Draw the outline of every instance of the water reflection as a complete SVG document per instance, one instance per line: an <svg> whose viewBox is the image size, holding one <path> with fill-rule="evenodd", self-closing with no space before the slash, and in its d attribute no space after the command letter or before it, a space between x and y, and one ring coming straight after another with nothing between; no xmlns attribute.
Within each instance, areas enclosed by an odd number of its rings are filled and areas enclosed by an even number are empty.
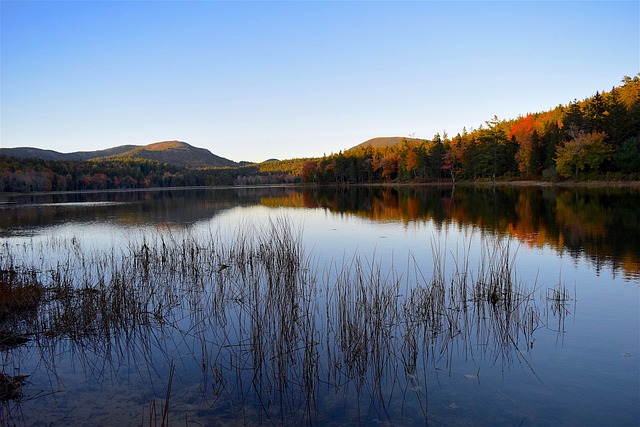
<svg viewBox="0 0 640 427"><path fill-rule="evenodd" d="M261 203L271 206L284 206L306 208L324 208L334 212L353 215L375 221L401 221L405 223L433 221L438 229L449 223L461 226L473 225L493 234L513 236L529 247L552 247L560 254L567 253L576 258L586 256L599 270L605 265L623 273L628 280L640 280L640 210L640 191L629 189L575 189L543 187L505 188L484 188L367 187L354 189L309 189L294 192L283 197L264 198Z"/></svg>
<svg viewBox="0 0 640 427"><path fill-rule="evenodd" d="M638 191L537 188L361 187L348 189L279 187L254 189L212 189L10 197L0 204L3 239L0 252L0 420L16 424L54 420L61 424L108 424L117 416L158 426L169 389L171 424L221 424L240 420L248 424L329 424L333 423L482 424L526 425L632 423L637 419L638 287L592 274L603 266L638 280ZM237 217L271 219L280 212L295 218L295 226L305 230L305 240L291 235L291 228L249 227ZM513 259L516 246L529 269L521 281L515 279ZM325 252L328 247L349 247L353 239L360 250L341 259ZM562 274L570 281L557 280L567 253L581 266ZM83 236L110 229L117 230L98 242ZM362 249L374 246L381 241L378 257L369 258ZM305 257L309 248L321 248L318 259ZM239 234L226 238L226 226ZM22 238L25 229L34 237Z"/></svg>
<svg viewBox="0 0 640 427"><path fill-rule="evenodd" d="M211 218L228 209L259 204L261 198L269 194L280 196L289 194L289 190L282 188L218 189L214 190L198 189L116 192L82 193L69 193L38 195L6 196L0 206L0 237L9 237L13 235L24 235L24 230L29 230L31 234L36 234L51 226L72 223L106 223L116 227L137 227L149 225L175 225L181 227L186 227L200 221Z"/></svg>
<svg viewBox="0 0 640 427"><path fill-rule="evenodd" d="M487 241L478 272L464 265L465 255L451 274L446 268L448 255L434 251L432 278L423 277L425 266L417 262L405 272L386 269L355 256L349 263L329 265L329 270L319 270L305 252L295 227L286 220L239 231L231 240L185 233L168 240L161 233L130 241L125 249L88 253L77 239L58 239L48 244L31 244L23 257L8 247L0 258L0 324L5 343L3 368L11 374L0 373L0 388L6 422L43 420L18 411L21 405L36 399L45 407L52 395L59 401L88 394L76 381L69 381L70 365L81 368L89 382L108 384L110 379L146 393L170 395L174 376L172 422L184 411L198 424L229 416L232 422L291 424L344 423L355 418L364 424L398 421L412 425L429 423L433 416L448 418L442 407L429 405L428 390L440 370L446 376L463 363L460 353L478 358L478 370L465 374L465 379L479 383L480 365L488 377L509 370L514 363L525 368L529 376L539 379L531 363L536 333L563 320L566 312L544 310L537 304L536 292L515 278L509 241L498 239ZM569 306L573 298L560 287L545 298L553 306ZM50 258L40 267L27 262L53 251L63 255ZM199 387L201 403L195 406L187 393L195 386ZM154 403L144 416L157 420L155 411L161 404ZM92 403L101 413L110 407L109 401ZM500 416L501 422L513 422L512 417ZM481 420L482 408L471 416ZM18 382L32 377L27 386ZM83 424L81 417L68 422ZM100 424L108 419L93 419Z"/></svg>
<svg viewBox="0 0 640 427"><path fill-rule="evenodd" d="M195 189L125 192L39 195L12 197L0 205L0 237L38 233L52 225L71 223L107 223L117 227L137 227L148 225L187 227L239 206L261 205L271 207L308 208L322 208L331 212L362 218L376 222L432 222L438 230L450 224L462 227L473 225L493 234L515 236L522 244L532 247L552 247L561 255L566 253L575 258L585 256L599 271L603 266L612 267L614 272L622 272L628 280L640 280L640 191L636 189L608 188L504 187L495 188L453 187L379 187L311 188L270 187L266 188Z"/></svg>

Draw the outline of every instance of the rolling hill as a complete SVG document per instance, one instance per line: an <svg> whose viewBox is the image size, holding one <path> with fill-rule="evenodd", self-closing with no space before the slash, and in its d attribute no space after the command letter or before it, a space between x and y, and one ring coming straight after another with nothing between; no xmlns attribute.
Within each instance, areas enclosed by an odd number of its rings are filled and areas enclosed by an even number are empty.
<svg viewBox="0 0 640 427"><path fill-rule="evenodd" d="M370 139L359 144L349 149L350 150L358 148L363 148L369 146L376 148L398 145L402 144L404 141L415 142L425 141L420 139L415 138L403 137L399 137L379 137Z"/></svg>
<svg viewBox="0 0 640 427"><path fill-rule="evenodd" d="M184 142L178 141L165 141L150 144L145 146L137 147L125 152L106 157L106 159L143 159L152 160L181 167L194 168L217 167L233 167L239 165L235 162L213 154L209 150L192 146Z"/></svg>
<svg viewBox="0 0 640 427"><path fill-rule="evenodd" d="M0 155L22 159L33 158L46 160L65 161L81 161L110 156L120 154L131 150L137 146L133 145L124 145L103 150L91 151L83 151L68 153L63 153L52 150L48 150L29 147L7 148L0 148Z"/></svg>
<svg viewBox="0 0 640 427"><path fill-rule="evenodd" d="M136 145L124 145L101 150L64 153L52 150L29 147L7 148L0 148L0 156L4 156L22 159L32 158L37 159L59 161L115 160L142 159L156 161L174 166L194 169L216 167L231 167L246 166L252 162L236 162L214 154L206 149L193 146L185 142L175 140L158 142L142 146ZM371 146L376 148L403 144L404 141L422 141L418 139L405 137L376 137L363 142L351 148L347 151L362 147ZM275 161L275 159L268 159L264 163Z"/></svg>
<svg viewBox="0 0 640 427"><path fill-rule="evenodd" d="M69 161L106 160L146 159L181 167L192 168L219 167L233 167L239 164L235 162L213 154L209 150L192 146L184 142L178 141L164 141L143 146L129 145L124 145L103 150L62 153L52 150L46 150L28 147L12 148L0 148L0 155L22 159L29 158L34 158L46 160Z"/></svg>

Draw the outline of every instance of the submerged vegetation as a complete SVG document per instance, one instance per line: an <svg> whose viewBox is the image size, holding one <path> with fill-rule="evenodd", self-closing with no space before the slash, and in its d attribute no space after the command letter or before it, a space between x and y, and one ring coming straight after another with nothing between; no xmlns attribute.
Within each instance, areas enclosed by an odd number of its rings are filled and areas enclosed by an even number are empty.
<svg viewBox="0 0 640 427"><path fill-rule="evenodd" d="M203 235L174 232L134 236L123 244L100 249L84 247L74 236L0 247L0 331L2 335L1 418L7 424L19 422L26 401L54 393L73 393L56 372L63 356L76 361L94 381L109 381L124 364L144 378L149 390L137 390L152 403L139 408L145 422L168 424L170 419L197 423L198 416L281 424L297 424L352 420L401 420L412 424L431 421L427 378L452 374L454 355L490 361L506 369L514 362L537 379L529 354L538 330L562 321L570 312L572 296L561 284L548 290L539 284L526 285L516 278L511 241L491 236L482 241L483 254L477 262L470 259L470 248L455 256L434 242L432 261L409 256L405 270L379 260L354 256L322 265L302 246L302 232L284 217L264 225L246 224L230 236L219 230ZM182 397L175 383L197 383L201 401L197 414L174 403ZM156 405L156 396L165 400L160 409ZM541 308L538 301L552 307L549 311ZM8 336L19 340L7 345ZM480 382L478 374L467 376Z"/></svg>

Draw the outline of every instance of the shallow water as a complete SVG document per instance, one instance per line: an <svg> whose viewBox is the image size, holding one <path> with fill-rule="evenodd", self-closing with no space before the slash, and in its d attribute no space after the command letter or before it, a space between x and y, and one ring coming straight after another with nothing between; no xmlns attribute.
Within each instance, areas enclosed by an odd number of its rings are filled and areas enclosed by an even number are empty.
<svg viewBox="0 0 640 427"><path fill-rule="evenodd" d="M35 310L4 317L3 331L19 332L30 339L25 344L1 349L4 373L30 375L17 398L3 402L1 417L6 424L101 425L147 425L154 416L159 426L169 388L168 419L173 423L200 425L244 424L557 425L637 425L640 421L640 294L640 196L637 191L534 188L501 189L403 188L303 189L278 187L249 189L188 190L24 196L5 196L0 204L3 267L34 267L45 288L67 282L79 292L64 296L51 290ZM507 307L505 298L477 300L471 290L508 267L516 303ZM240 265L237 248L253 249L256 265ZM432 282L437 279L465 295L432 292ZM279 246L273 236L290 230L294 248ZM293 254L292 268L273 266L282 254ZM124 300L144 310L116 306ZM176 249L163 262L163 247ZM554 299L557 291L566 291L566 299ZM268 252L265 244L283 251Z"/></svg>

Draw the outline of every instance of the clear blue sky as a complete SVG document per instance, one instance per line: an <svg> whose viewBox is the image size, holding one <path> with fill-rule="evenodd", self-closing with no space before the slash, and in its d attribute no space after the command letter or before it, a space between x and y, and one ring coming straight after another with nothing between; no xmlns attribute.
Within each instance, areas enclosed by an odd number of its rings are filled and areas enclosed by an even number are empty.
<svg viewBox="0 0 640 427"><path fill-rule="evenodd" d="M1 147L31 146L65 152L101 149L124 144L142 145L164 140L182 140L232 160L262 161L268 158L315 157L348 148L370 138L380 136L410 136L428 138L445 130L451 135L478 126L495 115L502 119L544 110L618 86L622 77L640 72L640 10L638 1L616 2L322 2L62 2L1 1Z"/></svg>

